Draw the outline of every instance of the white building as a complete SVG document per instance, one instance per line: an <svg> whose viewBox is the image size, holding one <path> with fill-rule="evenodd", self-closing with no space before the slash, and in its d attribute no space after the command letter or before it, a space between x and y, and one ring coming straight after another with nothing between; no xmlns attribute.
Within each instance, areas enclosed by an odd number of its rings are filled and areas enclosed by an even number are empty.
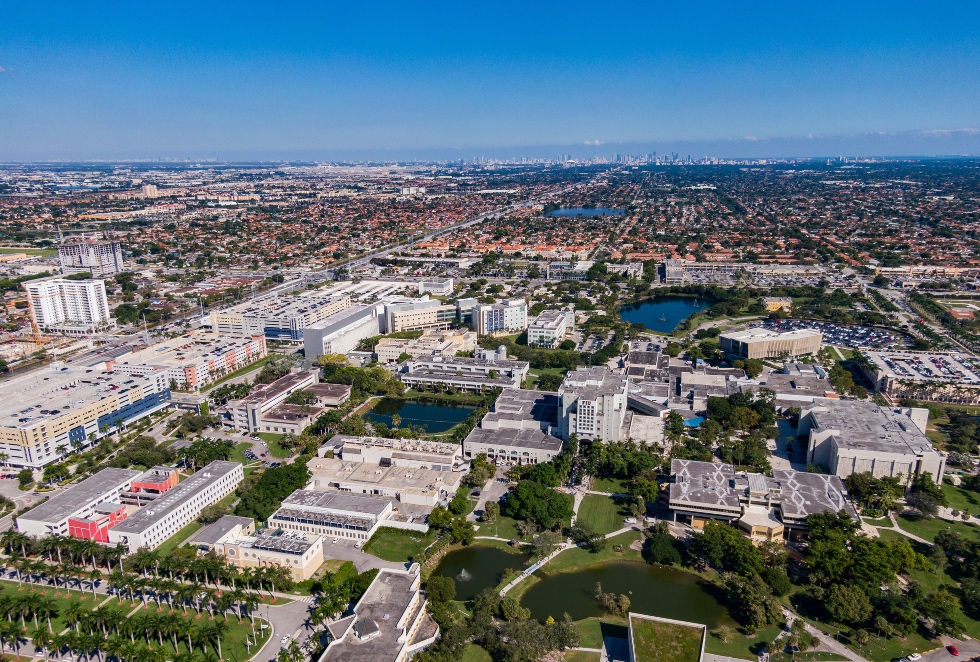
<svg viewBox="0 0 980 662"><path fill-rule="evenodd" d="M305 490L297 490L283 500L281 507L269 519L269 524L285 530L336 538L343 538L364 541L368 540L382 523L392 514L393 506L391 500L377 496Z"/></svg>
<svg viewBox="0 0 980 662"><path fill-rule="evenodd" d="M422 337L415 339L389 338L381 338L375 347L374 352L381 363L396 363L403 354L407 354L412 358L435 355L453 357L459 352L465 352L474 351L477 347L477 336L475 332L463 330L455 331L451 330L447 331L430 330L423 333Z"/></svg>
<svg viewBox="0 0 980 662"><path fill-rule="evenodd" d="M264 419L267 413L279 406L292 394L305 389L318 383L318 370L290 372L272 383L257 387L254 391L244 398L237 400L230 401L227 406L232 425L237 429L255 432L264 431Z"/></svg>
<svg viewBox="0 0 980 662"><path fill-rule="evenodd" d="M524 331L528 326L528 308L525 299L512 299L493 304L479 304L472 307L473 326L479 335L486 335L517 333Z"/></svg>
<svg viewBox="0 0 980 662"><path fill-rule="evenodd" d="M557 348L569 330L574 327L574 311L550 310L545 310L532 321L528 327L528 344L540 347L551 348Z"/></svg>
<svg viewBox="0 0 980 662"><path fill-rule="evenodd" d="M439 329L447 329L456 321L456 307L452 305L444 305L440 301L424 298L417 300L386 304L384 308L384 325L381 332L388 333L416 330Z"/></svg>
<svg viewBox="0 0 980 662"><path fill-rule="evenodd" d="M304 329L350 307L351 298L348 292L303 292L296 294L267 294L224 310L210 313L214 332L230 335L249 337L263 334L269 339L291 342L302 342Z"/></svg>
<svg viewBox="0 0 980 662"><path fill-rule="evenodd" d="M381 334L379 319L379 305L355 305L334 314L305 328L303 334L305 357L309 360L314 361L325 354L345 354L355 349L360 340Z"/></svg>
<svg viewBox="0 0 980 662"><path fill-rule="evenodd" d="M600 439L607 442L622 440L628 429L626 422L628 381L626 376L613 373L603 365L569 372L559 390L560 404L560 432L563 439L568 439L571 434L576 434L583 439Z"/></svg>
<svg viewBox="0 0 980 662"><path fill-rule="evenodd" d="M937 484L941 482L945 466L945 455L935 450L925 433L929 410L884 407L872 402L824 400L801 411L798 433L808 437L808 463L824 466L833 474L845 478L853 473L871 472L875 477L901 477L907 485L916 476L928 472Z"/></svg>
<svg viewBox="0 0 980 662"><path fill-rule="evenodd" d="M454 278L447 278L441 279L437 278L424 280L419 282L419 290L420 294L425 293L430 293L439 296L452 296L454 289Z"/></svg>
<svg viewBox="0 0 980 662"><path fill-rule="evenodd" d="M413 388L430 388L441 390L449 387L466 392L483 392L496 387L505 389L520 388L529 373L529 362L498 358L498 353L489 353L494 359L445 356L422 356L406 361L403 366L396 375L406 386Z"/></svg>
<svg viewBox="0 0 980 662"><path fill-rule="evenodd" d="M68 520L89 518L95 514L96 507L107 502L119 506L121 495L129 490L133 480L141 475L142 471L116 468L107 468L57 494L18 518L16 522L18 531L30 536L43 537L56 535L65 537L69 535Z"/></svg>
<svg viewBox="0 0 980 662"><path fill-rule="evenodd" d="M122 250L120 242L108 241L99 241L82 238L71 238L59 245L59 261L62 274L88 273L95 278L108 276L124 271Z"/></svg>
<svg viewBox="0 0 980 662"><path fill-rule="evenodd" d="M39 327L46 331L56 331L71 335L83 335L111 328L116 324L110 315L104 280L83 280L52 279L50 280L30 281L24 284L27 291L28 301Z"/></svg>
<svg viewBox="0 0 980 662"><path fill-rule="evenodd" d="M217 502L234 491L244 476L241 463L217 460L211 463L178 485L109 530L108 540L110 544L123 544L131 553L141 548L154 549L196 518L204 508Z"/></svg>

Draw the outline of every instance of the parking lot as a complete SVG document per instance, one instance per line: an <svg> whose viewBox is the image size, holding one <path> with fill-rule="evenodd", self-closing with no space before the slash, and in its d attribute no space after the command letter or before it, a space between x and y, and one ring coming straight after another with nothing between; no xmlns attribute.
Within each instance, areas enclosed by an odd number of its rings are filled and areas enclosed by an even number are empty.
<svg viewBox="0 0 980 662"><path fill-rule="evenodd" d="M861 349L866 349L886 347L892 348L905 345L905 339L885 330L868 327L846 325L828 322L785 319L787 320L767 320L761 325L765 328L781 332L809 329L818 330L823 336L823 343L838 346Z"/></svg>

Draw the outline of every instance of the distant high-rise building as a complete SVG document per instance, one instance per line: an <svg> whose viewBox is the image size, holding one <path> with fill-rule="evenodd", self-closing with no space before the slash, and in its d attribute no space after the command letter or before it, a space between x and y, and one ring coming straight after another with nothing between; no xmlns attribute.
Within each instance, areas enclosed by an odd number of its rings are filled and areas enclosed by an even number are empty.
<svg viewBox="0 0 980 662"><path fill-rule="evenodd" d="M47 331L57 331L71 335L82 335L112 327L115 323L110 316L104 280L87 280L83 281L62 279L31 281L24 284L28 294L29 303L39 327Z"/></svg>
<svg viewBox="0 0 980 662"><path fill-rule="evenodd" d="M83 238L72 238L62 243L59 247L59 260L62 274L88 273L93 277L104 277L124 271L121 244L113 241L100 241Z"/></svg>
<svg viewBox="0 0 980 662"><path fill-rule="evenodd" d="M142 187L142 193L145 198L154 198L159 197L159 192L157 186L153 184L144 184Z"/></svg>

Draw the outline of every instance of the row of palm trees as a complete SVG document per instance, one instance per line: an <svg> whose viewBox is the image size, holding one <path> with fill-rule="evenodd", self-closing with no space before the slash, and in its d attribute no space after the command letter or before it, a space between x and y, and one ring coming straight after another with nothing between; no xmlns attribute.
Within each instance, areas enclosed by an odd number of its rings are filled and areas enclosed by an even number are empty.
<svg viewBox="0 0 980 662"><path fill-rule="evenodd" d="M118 605L105 605L93 610L77 600L71 600L59 611L59 602L41 593L33 592L15 595L0 592L0 609L7 614L7 620L0 622L0 654L6 655L9 649L19 656L24 645L29 643L47 659L69 655L75 659L127 662L189 662L193 661L214 662L222 658L221 642L230 629L227 612L199 623L193 615L172 610L142 610L129 617L126 609ZM258 641L253 618L250 636L246 633L246 644L248 651ZM54 630L53 621L60 616L67 627L59 633Z"/></svg>
<svg viewBox="0 0 980 662"><path fill-rule="evenodd" d="M184 554L161 554L154 550L141 549L125 560L126 548L121 546L109 547L93 541L55 535L42 538L35 538L13 530L0 533L0 548L12 557L12 565L26 576L42 573L54 579L56 585L75 583L80 587L84 580L90 582L93 592L97 580L112 572L156 579L166 578L174 582L213 585L215 589L224 587L277 591L290 590L294 584L289 570L279 566L268 566L260 568L240 568L228 564L224 558L214 553L194 557Z"/></svg>

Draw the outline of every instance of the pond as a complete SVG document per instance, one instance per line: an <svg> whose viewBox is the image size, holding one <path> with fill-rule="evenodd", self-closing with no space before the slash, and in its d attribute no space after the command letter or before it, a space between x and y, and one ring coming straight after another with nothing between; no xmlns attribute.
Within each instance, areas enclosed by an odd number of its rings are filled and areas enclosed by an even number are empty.
<svg viewBox="0 0 980 662"><path fill-rule="evenodd" d="M625 211L620 209L597 207L592 208L582 207L573 207L553 210L543 215L546 217L554 218L569 217L592 217L615 216L625 216Z"/></svg>
<svg viewBox="0 0 980 662"><path fill-rule="evenodd" d="M521 605L531 610L531 616L543 622L550 616L560 619L565 611L575 620L603 615L594 597L597 583L601 583L603 592L627 595L631 602L630 611L651 615L704 624L710 629L725 625L736 625L726 609L705 589L702 580L694 574L675 569L635 562L614 562L577 571L539 575L543 578L522 596Z"/></svg>
<svg viewBox="0 0 980 662"><path fill-rule="evenodd" d="M524 569L528 557L520 553L506 551L498 548L479 546L469 546L447 553L440 562L433 575L452 577L456 582L456 600L471 600L484 589L496 587L501 581L506 569Z"/></svg>
<svg viewBox="0 0 980 662"><path fill-rule="evenodd" d="M710 307L709 303L704 300L688 297L665 296L656 297L636 305L623 306L620 310L621 319L633 323L642 323L647 329L661 333L670 334L676 329L678 325L693 314L703 311Z"/></svg>
<svg viewBox="0 0 980 662"><path fill-rule="evenodd" d="M420 398L411 399L384 397L363 417L370 422L380 422L393 428L393 416L397 414L400 418L398 427L405 428L412 424L422 426L429 434L445 432L467 419L476 407L459 404L445 400Z"/></svg>

